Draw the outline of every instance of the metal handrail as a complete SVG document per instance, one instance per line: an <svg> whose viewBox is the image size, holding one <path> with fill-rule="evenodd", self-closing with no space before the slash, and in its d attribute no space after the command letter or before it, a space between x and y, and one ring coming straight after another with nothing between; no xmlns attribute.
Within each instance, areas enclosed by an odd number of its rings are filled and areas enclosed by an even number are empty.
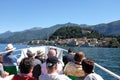
<svg viewBox="0 0 120 80"><path fill-rule="evenodd" d="M120 76L107 69L96 63L95 62L95 66L106 72L117 79L120 80Z"/></svg>

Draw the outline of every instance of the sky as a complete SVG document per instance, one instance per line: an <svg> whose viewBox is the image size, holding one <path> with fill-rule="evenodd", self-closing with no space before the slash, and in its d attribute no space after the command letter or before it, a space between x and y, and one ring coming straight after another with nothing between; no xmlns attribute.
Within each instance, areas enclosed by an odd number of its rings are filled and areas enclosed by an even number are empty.
<svg viewBox="0 0 120 80"><path fill-rule="evenodd" d="M102 23L108 23L114 21L120 20L120 0L0 0L0 33L2 33L9 30L10 31L14 32L19 31L21 31L35 27L40 27L45 28L50 27L57 24L64 24L69 22L73 23L80 24L94 25Z"/></svg>

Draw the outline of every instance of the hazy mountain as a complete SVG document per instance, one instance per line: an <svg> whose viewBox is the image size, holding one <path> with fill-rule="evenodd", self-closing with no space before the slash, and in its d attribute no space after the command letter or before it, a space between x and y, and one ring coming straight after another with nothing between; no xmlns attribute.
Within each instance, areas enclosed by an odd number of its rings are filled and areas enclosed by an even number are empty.
<svg viewBox="0 0 120 80"><path fill-rule="evenodd" d="M80 27L89 27L91 25L81 24L80 23Z"/></svg>
<svg viewBox="0 0 120 80"><path fill-rule="evenodd" d="M120 36L120 20L112 22L105 24L100 24L92 26L91 26L93 30L95 30L107 36Z"/></svg>
<svg viewBox="0 0 120 80"><path fill-rule="evenodd" d="M13 35L13 32L9 31L7 31L5 32L0 34L0 38L6 38Z"/></svg>
<svg viewBox="0 0 120 80"><path fill-rule="evenodd" d="M45 39L49 38L49 36L53 34L59 27L62 27L60 26L57 25L53 26L49 28L34 28L26 30L19 32L14 32L12 36L11 34L10 36L3 39L0 39L0 42L15 42L15 43L19 42L23 42L30 41L34 39Z"/></svg>
<svg viewBox="0 0 120 80"><path fill-rule="evenodd" d="M30 31L39 30L44 29L41 27L34 27L30 29L28 29L29 31L32 30ZM25 31L27 31L26 29Z"/></svg>
<svg viewBox="0 0 120 80"><path fill-rule="evenodd" d="M0 34L0 42L23 42L30 41L34 39L47 39L58 29L62 27L71 26L87 27L87 28L89 27L93 29L94 30L98 31L98 32L103 34L105 35L120 36L120 20L112 22L111 23L101 24L91 26L84 24L81 25L68 22L69 23L63 24L59 24L52 26L48 28L36 27L22 31L18 32L12 32L8 31L4 33Z"/></svg>
<svg viewBox="0 0 120 80"><path fill-rule="evenodd" d="M16 42L14 43L20 42L24 42L29 41L35 39L47 39L58 29L62 27L68 26L72 26L70 25L75 26L80 26L78 24L70 23L71 22L64 24L59 24L52 26L48 28L35 27L31 29L29 29L19 32L14 32L13 35L7 35L9 36L5 38L0 40L0 42Z"/></svg>

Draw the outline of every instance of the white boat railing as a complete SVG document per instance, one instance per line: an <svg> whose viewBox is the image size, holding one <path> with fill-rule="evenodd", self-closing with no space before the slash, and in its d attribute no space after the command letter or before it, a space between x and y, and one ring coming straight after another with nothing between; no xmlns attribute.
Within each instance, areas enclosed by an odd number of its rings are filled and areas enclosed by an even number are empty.
<svg viewBox="0 0 120 80"><path fill-rule="evenodd" d="M115 78L119 80L120 80L120 76L109 70L100 65L96 63L95 62L95 66L106 72ZM58 48L66 52L67 52L67 50L62 48L56 47L53 48ZM19 51L24 50L22 49L18 49L16 50L13 51ZM1 53L6 53L6 51L2 52L0 52ZM24 49L28 49L29 48L24 48ZM52 47L51 45L50 47Z"/></svg>
<svg viewBox="0 0 120 80"><path fill-rule="evenodd" d="M95 62L95 66L106 72L115 78L119 80L120 80L120 76L107 69L96 63Z"/></svg>

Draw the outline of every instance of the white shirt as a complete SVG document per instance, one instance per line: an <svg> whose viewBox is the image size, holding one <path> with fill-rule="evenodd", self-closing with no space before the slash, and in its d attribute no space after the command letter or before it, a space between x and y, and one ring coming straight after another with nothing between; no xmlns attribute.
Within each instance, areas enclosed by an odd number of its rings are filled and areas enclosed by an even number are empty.
<svg viewBox="0 0 120 80"><path fill-rule="evenodd" d="M47 74L46 63L45 61L41 66L41 70L42 74ZM63 64L59 63L58 66L58 71L56 71L60 74L64 73L63 72Z"/></svg>
<svg viewBox="0 0 120 80"><path fill-rule="evenodd" d="M86 76L84 80L104 80L101 76L95 73L90 73L92 74L89 74Z"/></svg>
<svg viewBox="0 0 120 80"><path fill-rule="evenodd" d="M5 79L0 76L0 80L4 80Z"/></svg>
<svg viewBox="0 0 120 80"><path fill-rule="evenodd" d="M39 76L39 80L72 80L69 78L65 75L61 74L61 75L57 73L53 73L51 74L42 74Z"/></svg>

